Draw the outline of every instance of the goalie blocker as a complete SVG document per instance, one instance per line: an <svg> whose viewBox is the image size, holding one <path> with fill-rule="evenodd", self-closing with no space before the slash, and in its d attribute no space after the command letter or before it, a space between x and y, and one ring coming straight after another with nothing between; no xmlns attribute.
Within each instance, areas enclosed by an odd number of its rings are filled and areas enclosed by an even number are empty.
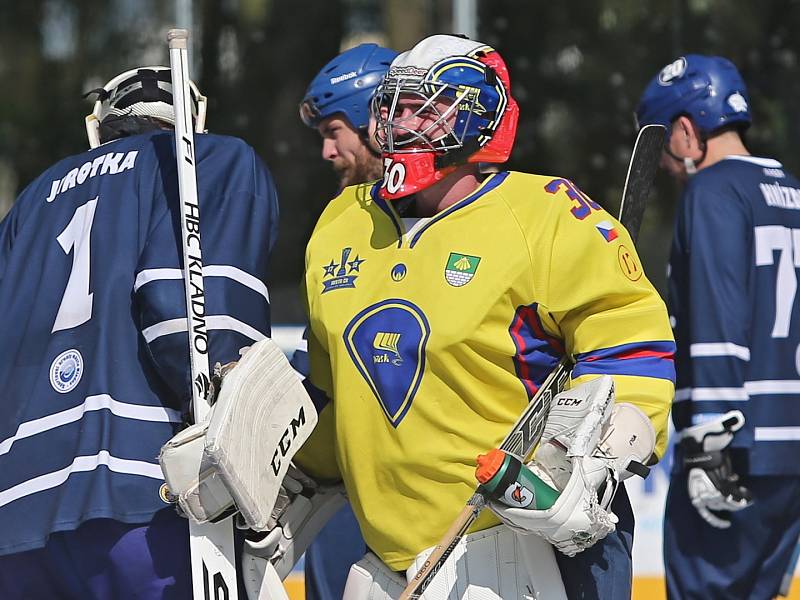
<svg viewBox="0 0 800 600"><path fill-rule="evenodd" d="M287 600L282 581L325 523L346 502L342 485L322 487L291 465L291 458L308 438L317 422L317 411L296 373L274 341L268 338L251 346L235 366L218 368L222 386L208 420L189 427L172 438L162 449L160 460L168 487L186 516L197 523L215 522L237 512L244 526L252 530L246 541L242 561L242 578L249 598L261 600Z"/></svg>
<svg viewBox="0 0 800 600"><path fill-rule="evenodd" d="M292 456L308 438L317 422L317 411L298 377L274 340L266 339L253 345L224 378L221 390L208 420L191 426L174 436L163 448L159 458L168 487L185 514L196 523L214 522L237 510L248 528L261 531L272 525L270 519Z"/></svg>

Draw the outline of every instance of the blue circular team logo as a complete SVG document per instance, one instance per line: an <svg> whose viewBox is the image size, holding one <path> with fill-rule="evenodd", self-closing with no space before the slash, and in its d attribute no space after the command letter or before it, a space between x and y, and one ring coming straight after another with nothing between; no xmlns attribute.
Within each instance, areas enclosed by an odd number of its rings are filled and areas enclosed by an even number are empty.
<svg viewBox="0 0 800 600"><path fill-rule="evenodd" d="M74 389L80 381L83 373L84 368L82 356L78 350L71 349L63 352L54 359L50 368L50 381L53 388L60 393L67 393Z"/></svg>
<svg viewBox="0 0 800 600"><path fill-rule="evenodd" d="M405 265L401 263L397 263L393 268L391 272L391 277L394 281L398 282L405 278L407 271L407 269Z"/></svg>

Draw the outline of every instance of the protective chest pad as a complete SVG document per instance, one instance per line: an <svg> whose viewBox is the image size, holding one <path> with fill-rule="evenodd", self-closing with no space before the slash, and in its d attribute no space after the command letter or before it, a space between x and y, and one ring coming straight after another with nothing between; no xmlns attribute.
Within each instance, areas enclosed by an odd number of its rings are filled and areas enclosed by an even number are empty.
<svg viewBox="0 0 800 600"><path fill-rule="evenodd" d="M430 326L425 316L419 308L407 300L391 299L371 305L356 315L343 331L344 342L351 359L379 402L387 418L394 427L398 426L411 406L424 374L426 345L430 334Z"/></svg>

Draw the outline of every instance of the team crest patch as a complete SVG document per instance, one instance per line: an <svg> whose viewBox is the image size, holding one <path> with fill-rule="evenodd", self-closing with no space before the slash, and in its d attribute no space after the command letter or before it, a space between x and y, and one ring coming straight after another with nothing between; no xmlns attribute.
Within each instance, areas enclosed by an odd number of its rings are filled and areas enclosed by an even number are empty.
<svg viewBox="0 0 800 600"><path fill-rule="evenodd" d="M464 286L471 281L475 274L481 259L480 257L451 252L449 256L445 270L445 279L451 286L458 287Z"/></svg>
<svg viewBox="0 0 800 600"><path fill-rule="evenodd" d="M77 349L70 349L58 355L51 364L50 371L50 380L52 388L60 393L67 393L74 389L81 380L84 369L83 357Z"/></svg>
<svg viewBox="0 0 800 600"><path fill-rule="evenodd" d="M608 243L618 238L618 233L614 226L611 222L607 221L603 221L595 225L597 229Z"/></svg>
<svg viewBox="0 0 800 600"><path fill-rule="evenodd" d="M339 263L333 259L326 265L322 267L324 270L322 293L344 288L354 288L356 280L360 271L360 266L366 261L357 254L351 260L352 248L349 247L342 249Z"/></svg>
<svg viewBox="0 0 800 600"><path fill-rule="evenodd" d="M412 405L425 371L426 347L430 332L429 323L419 307L403 299L390 299L367 307L355 316L345 328L343 336L348 353L356 368L373 393L392 427L398 427Z"/></svg>

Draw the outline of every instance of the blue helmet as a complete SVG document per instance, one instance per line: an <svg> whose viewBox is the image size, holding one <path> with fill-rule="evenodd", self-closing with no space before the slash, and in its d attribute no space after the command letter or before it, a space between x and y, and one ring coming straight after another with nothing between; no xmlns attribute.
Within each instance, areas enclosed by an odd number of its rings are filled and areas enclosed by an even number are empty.
<svg viewBox="0 0 800 600"><path fill-rule="evenodd" d="M669 130L673 121L681 115L688 115L699 129L702 135L707 136L719 128L732 124L739 123L746 127L751 123L748 94L743 80L733 63L722 57L691 54L680 57L662 69L656 77L646 87L636 111L639 128L649 124L662 124Z"/></svg>
<svg viewBox="0 0 800 600"><path fill-rule="evenodd" d="M326 64L310 84L300 105L300 117L308 127L316 127L320 121L336 113L342 113L356 129L366 129L369 122L371 100L376 88L380 84L392 61L398 55L395 51L371 43L360 45L345 51Z"/></svg>

